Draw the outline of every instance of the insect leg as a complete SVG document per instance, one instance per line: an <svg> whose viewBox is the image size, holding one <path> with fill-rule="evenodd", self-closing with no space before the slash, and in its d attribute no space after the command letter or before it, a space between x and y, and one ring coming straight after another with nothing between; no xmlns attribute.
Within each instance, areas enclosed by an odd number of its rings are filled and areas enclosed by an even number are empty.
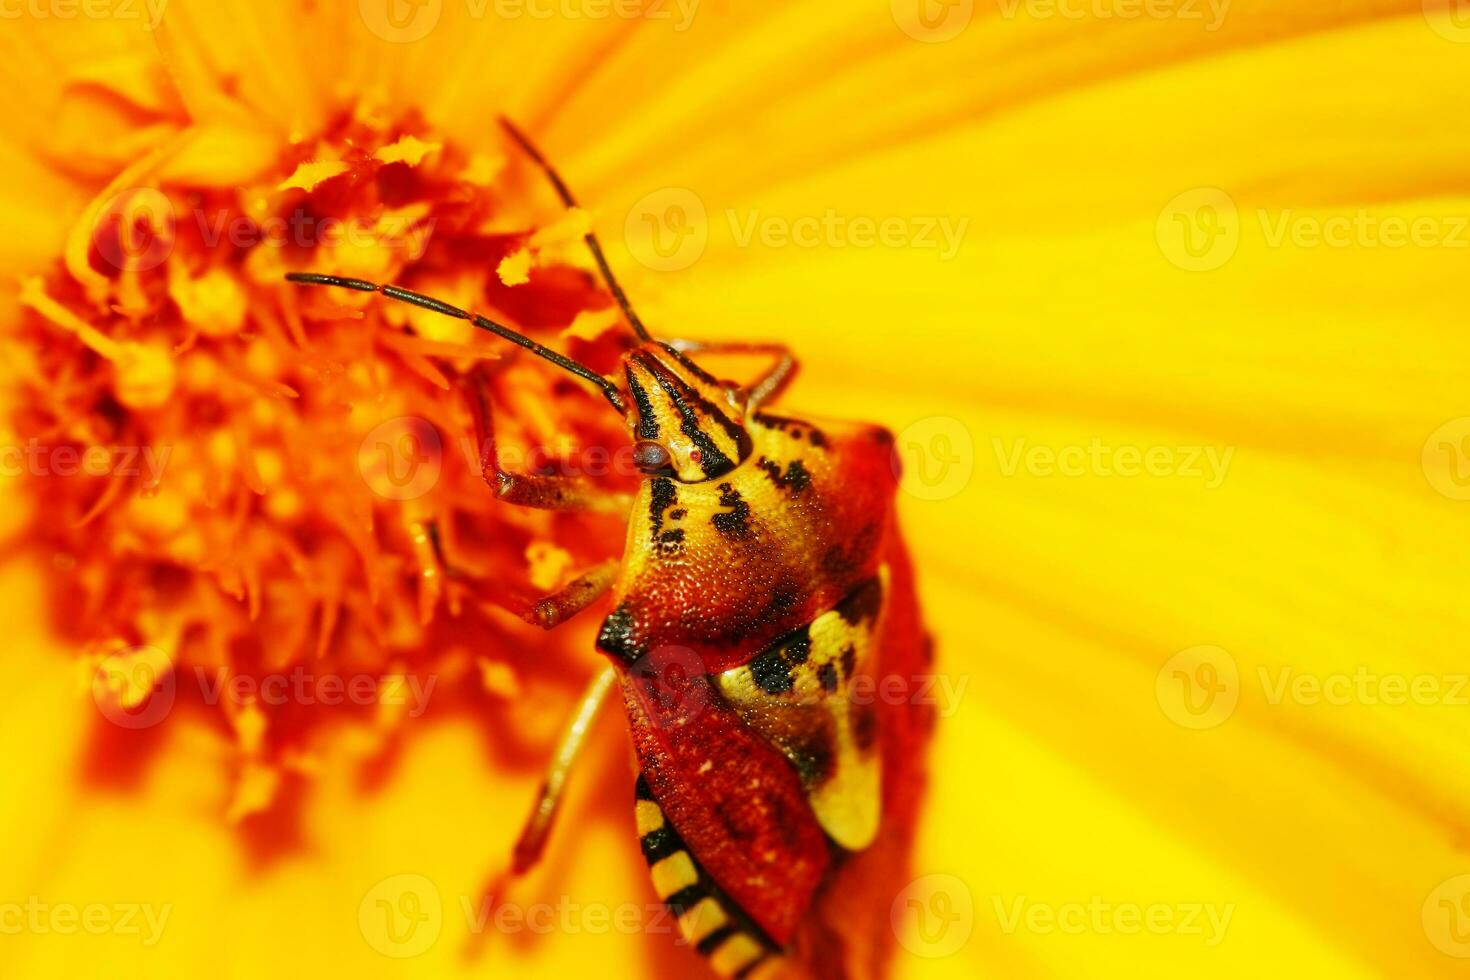
<svg viewBox="0 0 1470 980"><path fill-rule="evenodd" d="M773 357L773 363L761 376L746 386L747 403L752 410L779 396L794 378L800 364L787 346L782 344L737 342L674 340L669 344L681 353L740 354L763 354Z"/></svg>
<svg viewBox="0 0 1470 980"><path fill-rule="evenodd" d="M564 732L546 773L538 799L512 851L511 875L520 875L535 865L545 848L560 803L565 782L598 712L615 680L616 674L612 667L607 667L598 674L587 687Z"/></svg>
<svg viewBox="0 0 1470 980"><path fill-rule="evenodd" d="M612 585L619 567L618 559L608 559L578 576L560 590L537 601L523 616L529 623L551 630L584 609L605 593Z"/></svg>
<svg viewBox="0 0 1470 980"><path fill-rule="evenodd" d="M632 506L629 495L608 490L586 479L572 476L513 473L502 466L494 429L493 409L484 375L477 372L468 385L468 396L482 448L480 461L482 476L500 499L515 505L541 509L562 510L577 510L624 513Z"/></svg>

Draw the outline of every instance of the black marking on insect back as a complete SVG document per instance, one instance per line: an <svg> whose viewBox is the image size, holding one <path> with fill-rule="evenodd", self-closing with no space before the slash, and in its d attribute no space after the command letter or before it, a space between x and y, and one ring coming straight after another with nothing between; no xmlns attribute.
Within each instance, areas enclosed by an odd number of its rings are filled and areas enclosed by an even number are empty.
<svg viewBox="0 0 1470 980"><path fill-rule="evenodd" d="M719 533L732 540L748 540L754 536L749 521L751 510L750 506L739 492L729 483L723 483L719 485L720 495L719 505L731 509L713 514L712 524Z"/></svg>
<svg viewBox="0 0 1470 980"><path fill-rule="evenodd" d="M682 553L684 546L685 533L683 529L676 528L663 531L657 538L657 545L659 554L665 557L676 555Z"/></svg>
<svg viewBox="0 0 1470 980"><path fill-rule="evenodd" d="M640 772L635 783L635 799L640 800L654 801L654 796L644 774Z"/></svg>
<svg viewBox="0 0 1470 980"><path fill-rule="evenodd" d="M813 447L824 448L827 444L827 438L823 432L810 423L783 416L761 412L754 415L754 420L765 427L782 431L795 441L799 441L803 434L809 439Z"/></svg>
<svg viewBox="0 0 1470 980"><path fill-rule="evenodd" d="M650 490L649 512L652 535L656 537L662 528L665 510L678 501L678 493L676 485L672 479L661 477L653 481Z"/></svg>
<svg viewBox="0 0 1470 980"><path fill-rule="evenodd" d="M654 409L647 392L630 370L627 375L630 391L635 402L638 418L636 433L639 439L657 440L659 436L659 429Z"/></svg>
<svg viewBox="0 0 1470 980"><path fill-rule="evenodd" d="M871 705L849 705L854 742L860 752L866 752L875 745L877 737L877 716Z"/></svg>
<svg viewBox="0 0 1470 980"><path fill-rule="evenodd" d="M626 606L619 606L605 618L596 641L598 649L617 657L630 666L645 652L641 646L634 641L634 621L631 613Z"/></svg>
<svg viewBox="0 0 1470 980"><path fill-rule="evenodd" d="M830 661L819 666L817 676L823 690L830 694L837 690L839 681L837 669Z"/></svg>
<svg viewBox="0 0 1470 980"><path fill-rule="evenodd" d="M780 465L763 456L757 461L757 465L777 488L784 490L793 495L799 495L811 485L811 477L804 464L800 459L793 460L788 465L785 474L782 473Z"/></svg>
<svg viewBox="0 0 1470 980"><path fill-rule="evenodd" d="M833 738L831 731L824 726L811 731L804 737L794 739L789 746L793 756L793 762L804 785L820 784L831 778L835 770L835 759L832 748Z"/></svg>
<svg viewBox="0 0 1470 980"><path fill-rule="evenodd" d="M752 678L759 687L768 694L778 695L790 692L794 686L789 666L781 654L781 650L777 649L760 654L750 662L749 667Z"/></svg>
<svg viewBox="0 0 1470 980"><path fill-rule="evenodd" d="M685 508L676 508L669 512L667 516L670 520L677 521L682 520L688 513Z"/></svg>
<svg viewBox="0 0 1470 980"><path fill-rule="evenodd" d="M856 664L856 652L855 647L851 644L847 644L841 652L841 665L843 677L849 679L853 677Z"/></svg>
<svg viewBox="0 0 1470 980"><path fill-rule="evenodd" d="M808 660L811 650L810 626L805 625L784 636L769 648L755 657L748 666L753 680L767 694L778 695L790 692L794 685L792 670Z"/></svg>
<svg viewBox="0 0 1470 980"><path fill-rule="evenodd" d="M805 663L810 656L811 644L809 626L804 626L795 632L785 647L785 658L788 664L794 667Z"/></svg>
<svg viewBox="0 0 1470 980"><path fill-rule="evenodd" d="M867 580L837 606L836 610L847 623L856 625L865 620L874 620L881 606L882 598L882 588L877 578L872 578Z"/></svg>

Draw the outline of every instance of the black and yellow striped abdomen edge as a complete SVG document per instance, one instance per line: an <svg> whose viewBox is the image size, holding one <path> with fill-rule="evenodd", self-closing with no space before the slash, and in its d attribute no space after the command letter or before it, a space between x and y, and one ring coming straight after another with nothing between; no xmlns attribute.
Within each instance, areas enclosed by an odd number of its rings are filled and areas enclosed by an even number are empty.
<svg viewBox="0 0 1470 980"><path fill-rule="evenodd" d="M656 802L646 780L640 775L636 784L636 822L643 854L647 860L656 893L674 914L684 940L709 961L716 974L735 980L757 980L775 975L780 961L780 950L708 876Z"/></svg>

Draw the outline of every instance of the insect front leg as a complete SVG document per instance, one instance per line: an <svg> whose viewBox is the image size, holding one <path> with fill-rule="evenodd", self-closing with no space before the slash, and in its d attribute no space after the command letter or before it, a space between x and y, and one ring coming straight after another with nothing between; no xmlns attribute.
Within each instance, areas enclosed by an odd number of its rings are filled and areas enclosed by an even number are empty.
<svg viewBox="0 0 1470 980"><path fill-rule="evenodd" d="M482 476L500 499L515 505L541 509L594 511L612 513L626 513L632 502L630 495L609 490L584 478L571 476L513 473L502 466L494 426L493 408L484 374L478 371L467 383L467 393L481 447L480 461Z"/></svg>
<svg viewBox="0 0 1470 980"><path fill-rule="evenodd" d="M615 580L619 566L618 559L608 559L576 577L561 589L537 601L522 615L528 622L548 630L553 629L590 605L607 592Z"/></svg>
<svg viewBox="0 0 1470 980"><path fill-rule="evenodd" d="M741 354L767 355L773 358L772 364L762 375L746 386L747 405L753 410L779 396L794 378L799 367L799 362L786 345L774 343L761 343L679 340L672 340L669 344L681 353Z"/></svg>

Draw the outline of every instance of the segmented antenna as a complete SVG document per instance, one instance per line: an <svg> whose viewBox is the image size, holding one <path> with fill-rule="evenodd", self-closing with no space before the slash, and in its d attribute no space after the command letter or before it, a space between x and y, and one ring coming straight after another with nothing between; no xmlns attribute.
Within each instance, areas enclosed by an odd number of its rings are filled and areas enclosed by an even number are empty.
<svg viewBox="0 0 1470 980"><path fill-rule="evenodd" d="M621 413L626 412L626 405L616 385L608 379L582 364L484 316L460 309L443 301L393 285L376 283L361 279L314 273L288 273L286 279L297 284L333 286L363 292L373 292L450 317L467 321L479 328L495 334L524 348L536 355L598 386L609 402Z"/></svg>
<svg viewBox="0 0 1470 980"><path fill-rule="evenodd" d="M641 341L651 342L652 338L641 320L634 311L625 293L615 277L595 234L590 229L583 238L598 266L603 279L625 316L630 326ZM508 134L545 173L564 205L569 209L579 207L566 184L531 141L508 119L502 116L500 122Z"/></svg>

